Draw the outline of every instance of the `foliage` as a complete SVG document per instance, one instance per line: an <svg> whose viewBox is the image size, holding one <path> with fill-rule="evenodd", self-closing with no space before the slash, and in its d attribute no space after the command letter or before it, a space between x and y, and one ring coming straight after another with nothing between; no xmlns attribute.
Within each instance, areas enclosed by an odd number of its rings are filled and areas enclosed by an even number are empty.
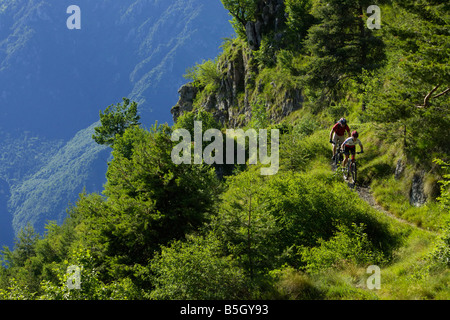
<svg viewBox="0 0 450 320"><path fill-rule="evenodd" d="M180 116L177 120L176 124L174 126L174 130L179 129L183 129L188 130L192 139L194 136L194 122L199 120L202 124L202 136L209 129L215 129L220 130L221 126L214 118L211 113L200 109L186 112Z"/></svg>
<svg viewBox="0 0 450 320"><path fill-rule="evenodd" d="M368 234L364 233L365 224L357 225L353 223L350 227L341 225L337 227L338 231L327 241L320 239L319 246L301 249L302 260L306 263L305 270L311 273L319 272L334 267L341 267L345 264L370 265L377 265L383 262L383 254L375 249L374 251L373 245L368 238Z"/></svg>
<svg viewBox="0 0 450 320"><path fill-rule="evenodd" d="M107 244L101 253L111 257L119 272L127 266L146 263L160 246L174 239L181 239L187 233L195 230L205 222L212 210L218 188L217 179L213 171L207 167L199 165L175 165L170 158L173 144L170 138L170 128L166 125L155 125L152 130L141 135L142 140L136 142L133 153L129 159L114 153L115 157L109 166L107 174L108 180L103 194L107 197L106 201L97 199L94 206L89 207L87 213L90 227L100 237L96 240Z"/></svg>
<svg viewBox="0 0 450 320"><path fill-rule="evenodd" d="M204 61L200 64L196 64L194 67L188 68L186 73L184 77L192 81L194 86L204 89L209 93L217 91L220 83L221 78L221 74L218 68L217 59L215 61L211 60Z"/></svg>
<svg viewBox="0 0 450 320"><path fill-rule="evenodd" d="M312 10L313 14L320 22L309 28L308 37L305 43L307 49L311 56L307 71L307 81L312 87L327 88L328 94L337 99L341 97L346 84L349 79L359 81L363 70L375 70L383 63L384 51L384 45L382 39L372 30L366 28L364 17L366 16L365 10L370 5L378 4L377 1L362 1L348 0L346 1L316 1Z"/></svg>
<svg viewBox="0 0 450 320"><path fill-rule="evenodd" d="M423 1L418 2L404 1L394 3L392 10L385 10L386 30L385 41L389 55L388 66L368 76L371 78L367 83L365 98L367 102L370 119L382 123L397 124L392 132L404 141L404 146L409 154L419 159L425 159L429 161L437 154L449 153L449 145L447 139L449 135L450 121L448 109L449 101L448 88L450 52L448 46L449 31L448 26L449 21L448 10L448 4L442 1Z"/></svg>
<svg viewBox="0 0 450 320"><path fill-rule="evenodd" d="M319 244L321 240L331 238L340 224L350 227L354 223L359 223L367 226L367 232L374 251L384 251L387 257L391 254L392 248L396 246L396 237L386 225L373 216L367 213L367 208L363 207L355 195L346 192L340 183L335 183L320 176L296 173L290 171L280 173L273 177L265 178L260 176L252 169L229 179L228 184L228 190L223 194L222 203L218 216L213 225L224 243L227 251L235 256L248 273L252 275L267 269L278 267L287 262L297 266L301 265L299 258L293 249L300 246L313 247Z"/></svg>
<svg viewBox="0 0 450 320"><path fill-rule="evenodd" d="M443 161L439 159L435 159L434 162L441 166L445 170L445 174L443 176L443 180L439 180L441 193L440 195L437 199L442 205L444 208L450 211L450 164Z"/></svg>
<svg viewBox="0 0 450 320"><path fill-rule="evenodd" d="M441 233L437 240L436 240L433 248L430 253L430 257L433 262L444 265L448 268L450 267L450 222L447 222L445 226L442 228Z"/></svg>
<svg viewBox="0 0 450 320"><path fill-rule="evenodd" d="M101 125L95 128L95 134L91 137L99 144L113 146L117 135L122 136L128 127L140 125L139 121L140 117L137 113L138 111L136 102L132 102L127 98L123 98L123 104L118 103L115 105L111 105L106 108L105 111L100 111L100 121Z"/></svg>
<svg viewBox="0 0 450 320"><path fill-rule="evenodd" d="M178 241L173 243L168 247L163 247L160 253L151 261L151 269L154 273L154 280L155 288L150 295L152 299L160 299L165 300L169 299L184 300L184 299L193 300L242 299L246 297L251 297L249 290L247 281L242 271L237 265L233 258L221 255L220 242L212 236L192 236L186 241Z"/></svg>
<svg viewBox="0 0 450 320"><path fill-rule="evenodd" d="M264 186L267 179L263 178L255 167L250 170L242 173L236 176L230 177L228 181L228 190L223 194L222 201L222 205L219 210L219 214L213 222L214 229L225 244L227 252L234 256L250 277L253 277L258 271L270 266L278 250L271 244L271 240L278 234L279 229L273 216L269 212L269 203L265 197L266 190Z"/></svg>
<svg viewBox="0 0 450 320"><path fill-rule="evenodd" d="M383 29L378 31L364 29L367 1L327 1L285 0L286 27L277 31L285 38L277 42L275 32L265 32L260 49L249 52L242 38L226 43L222 57L202 63L189 70L187 77L194 81L202 98L221 93L222 69L236 54L248 53L244 89L240 89L237 103L252 111L249 127L260 129L280 129L280 169L275 176L261 176L260 165L243 165L223 179L223 168L216 166L174 164L170 156L174 145L170 135L177 129L186 129L194 135L194 121L202 121L202 133L211 128L224 130L211 113L199 108L181 115L173 127L155 124L148 130L139 127L136 105L128 100L105 111L97 137L111 146L113 159L108 163L107 180L102 194L83 192L62 225L50 221L41 237L30 227L22 229L13 250L4 249L0 257L0 299L233 299L286 298L303 299L382 298L391 294L410 297L420 290L419 298L446 296L448 289L441 285L431 289L424 281L448 279L449 235L445 212L448 208L448 174L442 175L440 204L431 202L420 208L411 208L407 198L409 187L407 179L398 179L392 175L396 160L406 156L408 163L404 176L422 160L423 167L439 171L430 165L430 157L448 158L447 67L446 25L445 2L429 0L397 2L383 6ZM441 230L439 235L396 221L372 208L344 183L340 175L331 171L329 160L331 149L327 138L332 121L346 115L351 126L362 133L366 152L361 158L360 175L363 182L370 183L376 197L390 211L423 226ZM247 22L256 20L261 1L221 1L233 16L237 32L244 36ZM277 111L293 89L301 93L302 108L293 112L280 123L272 123L271 112ZM367 277L365 267L370 264L383 266L383 290L371 293L363 286ZM81 273L81 290L68 289L68 266L79 266ZM448 165L442 161L435 161L445 171ZM324 100L331 102L322 110ZM403 286L397 294L396 283ZM428 147L431 154L421 155Z"/></svg>
<svg viewBox="0 0 450 320"><path fill-rule="evenodd" d="M128 278L124 278L110 284L106 285L99 280L99 274L94 265L92 256L89 250L80 249L73 252L70 256L70 260L65 260L61 266L55 267L57 276L59 283L55 285L50 281L43 281L41 284L43 294L37 299L42 300L117 300L134 299L139 297L139 291ZM80 272L78 280L72 279L73 275L68 272L71 265L75 268L79 268ZM79 281L80 288L73 288L68 285L70 281Z"/></svg>
<svg viewBox="0 0 450 320"><path fill-rule="evenodd" d="M313 1L309 0L286 0L285 2L287 19L286 23L288 31L287 38L286 40L290 42L289 45L293 50L298 50L302 49L302 45L307 36L309 28L316 22L316 19L311 12L313 5Z"/></svg>
<svg viewBox="0 0 450 320"><path fill-rule="evenodd" d="M266 108L266 104L265 101L258 100L258 101L253 104L252 107L252 117L250 123L250 127L256 129L256 130L261 129L267 128L269 124L269 121Z"/></svg>
<svg viewBox="0 0 450 320"><path fill-rule="evenodd" d="M232 17L233 15L233 21L232 23L234 27L237 34L245 34L244 30L246 25L248 21L253 21L255 17L257 10L257 6L260 0L221 0L224 6L229 12Z"/></svg>

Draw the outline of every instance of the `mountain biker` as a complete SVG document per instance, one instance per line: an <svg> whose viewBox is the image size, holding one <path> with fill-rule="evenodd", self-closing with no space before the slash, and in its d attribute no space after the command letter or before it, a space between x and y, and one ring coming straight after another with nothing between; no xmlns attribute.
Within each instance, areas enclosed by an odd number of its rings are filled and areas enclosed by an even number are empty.
<svg viewBox="0 0 450 320"><path fill-rule="evenodd" d="M352 155L352 161L354 160L356 151L356 144L359 144L362 153L364 152L363 150L363 146L361 142L358 137L359 137L359 135L357 131L353 131L351 135L351 137L347 138L342 144L341 148L342 148L344 152L345 158L343 162L343 168L345 168L347 164L349 158L350 152Z"/></svg>
<svg viewBox="0 0 450 320"><path fill-rule="evenodd" d="M330 141L333 145L333 155L332 159L334 160L336 153L336 149L338 144L342 144L344 142L345 138L344 134L347 130L347 136L350 137L350 129L345 118L341 118L333 127L331 131L330 130L330 135L329 137Z"/></svg>

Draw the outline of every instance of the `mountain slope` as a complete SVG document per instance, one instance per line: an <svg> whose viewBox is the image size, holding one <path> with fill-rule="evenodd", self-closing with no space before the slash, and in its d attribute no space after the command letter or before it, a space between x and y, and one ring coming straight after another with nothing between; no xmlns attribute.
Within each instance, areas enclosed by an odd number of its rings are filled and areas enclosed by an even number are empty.
<svg viewBox="0 0 450 320"><path fill-rule="evenodd" d="M126 97L138 101L143 126L150 126L155 120L171 122L170 108L177 101L177 91L184 81L182 76L190 65L215 56L223 38L232 34L232 29L228 22L228 14L219 1L181 0L162 1L122 0L76 1L81 10L81 30L70 30L65 26L70 14L65 12L72 1L26 0L0 0L0 131L10 138L0 140L0 149L8 151L6 164L0 161L0 177L9 183L11 199L7 199L9 214L14 216L16 232L28 222L37 222L36 229L41 230L46 219L61 221L66 205L75 200L83 185L100 187L104 180L105 167L103 162L106 157L94 146L88 133L98 118L98 112ZM34 141L44 141L23 148L24 135ZM71 163L77 164L73 171L65 169ZM94 182L92 175L99 179ZM68 185L61 181L71 181Z"/></svg>
<svg viewBox="0 0 450 320"><path fill-rule="evenodd" d="M13 228L16 233L28 223L36 226L36 230L43 232L43 226L51 219L61 223L66 216L66 211L70 201L74 201L80 192L93 192L100 190L105 180L104 172L106 172L109 151L106 147L98 145L91 139L96 123L88 128L79 132L51 158L49 162L38 171L20 184L14 185L9 202L10 207L14 208Z"/></svg>

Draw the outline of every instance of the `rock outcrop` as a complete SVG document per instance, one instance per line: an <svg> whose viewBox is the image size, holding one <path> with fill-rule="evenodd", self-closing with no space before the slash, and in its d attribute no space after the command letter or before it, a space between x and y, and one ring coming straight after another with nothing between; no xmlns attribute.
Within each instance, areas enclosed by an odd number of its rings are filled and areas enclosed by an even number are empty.
<svg viewBox="0 0 450 320"><path fill-rule="evenodd" d="M197 103L197 107L212 113L213 117L220 123L229 127L240 127L249 123L252 118L253 106L258 103L264 103L268 119L272 123L277 123L294 111L302 107L303 101L301 89L284 88L282 84L271 81L270 84L256 80L258 72L257 68L250 61L253 56L253 51L243 45L239 45L232 43L233 56L219 60L217 67L220 71L221 76L217 90L211 93L205 94L192 83L185 84L178 91L180 96L177 104L170 110L175 122L183 113L191 111L194 107L194 102L199 94L203 94ZM271 87L269 91L274 94L263 94L265 85ZM260 99L263 95L265 99Z"/></svg>
<svg viewBox="0 0 450 320"><path fill-rule="evenodd" d="M424 192L424 176L423 172L421 173L415 173L412 179L412 183L410 193L410 203L412 206L419 207L425 204L427 197L425 193Z"/></svg>
<svg viewBox="0 0 450 320"><path fill-rule="evenodd" d="M249 47L252 50L258 50L261 44L262 39L264 35L269 32L280 33L285 22L285 6L283 0L265 0L260 3L256 13L256 21L248 21L245 26L246 35ZM279 38L276 35L275 38Z"/></svg>
<svg viewBox="0 0 450 320"><path fill-rule="evenodd" d="M192 110L195 97L196 97L198 90L192 83L187 83L189 84L184 85L178 90L179 98L178 102L177 103L171 110L172 115L175 122L176 122L179 116L186 112L188 112Z"/></svg>

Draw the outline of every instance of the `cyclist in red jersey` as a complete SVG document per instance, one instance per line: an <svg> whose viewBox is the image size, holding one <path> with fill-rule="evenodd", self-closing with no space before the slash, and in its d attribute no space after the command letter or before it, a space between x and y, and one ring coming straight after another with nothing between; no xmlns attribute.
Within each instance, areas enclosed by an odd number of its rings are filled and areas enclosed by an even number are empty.
<svg viewBox="0 0 450 320"><path fill-rule="evenodd" d="M330 138L330 143L333 143L333 155L332 159L334 160L336 153L336 149L338 144L342 144L344 142L345 138L345 132L347 132L347 137L350 137L350 131L349 127L345 118L341 118L333 127L330 133L329 140Z"/></svg>

